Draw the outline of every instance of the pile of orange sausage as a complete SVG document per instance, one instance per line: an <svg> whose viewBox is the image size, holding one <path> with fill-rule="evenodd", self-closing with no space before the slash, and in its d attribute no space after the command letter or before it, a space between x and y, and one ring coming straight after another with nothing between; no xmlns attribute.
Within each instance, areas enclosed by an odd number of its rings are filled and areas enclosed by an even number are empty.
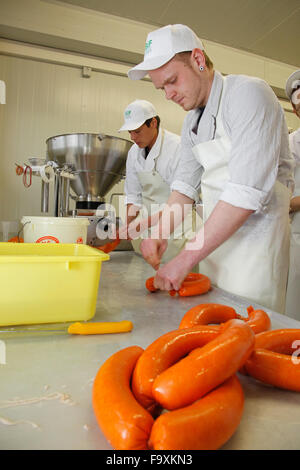
<svg viewBox="0 0 300 470"><path fill-rule="evenodd" d="M198 305L188 310L182 319L178 329L162 335L144 350L138 346L131 346L119 351L106 360L96 375L93 387L93 407L99 426L113 448L119 450L215 450L223 446L238 428L243 413L244 395L237 373L247 374L265 383L290 390L300 391L300 362L291 360L295 342L300 343L300 329L270 330L271 322L266 312L249 307L247 317L242 317L230 306L210 303Z"/></svg>

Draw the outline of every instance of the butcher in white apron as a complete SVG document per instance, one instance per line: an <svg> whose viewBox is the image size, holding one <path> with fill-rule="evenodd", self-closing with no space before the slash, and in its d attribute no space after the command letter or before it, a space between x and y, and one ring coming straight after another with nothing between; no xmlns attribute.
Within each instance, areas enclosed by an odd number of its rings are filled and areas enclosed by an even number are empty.
<svg viewBox="0 0 300 470"><path fill-rule="evenodd" d="M182 128L181 157L177 178L171 185L172 192L168 204L185 200L191 196L191 189L201 182L204 227L200 230L204 242L195 250L188 244L181 253L158 271L155 277L155 286L165 290L176 289L193 264L200 261L201 272L209 276L213 284L276 311L284 313L289 253L289 202L293 180L293 166L288 144L288 133L283 111L271 88L262 80L244 76L229 76L225 79L213 69L213 64L205 53L200 39L185 25L169 25L150 33L147 38L144 61L129 71L129 79L140 79L148 73L155 87L164 90L167 98L172 100L189 112ZM142 251L146 260L152 265L162 242L150 239L143 242ZM198 171L192 171L193 161L198 163Z"/></svg>
<svg viewBox="0 0 300 470"><path fill-rule="evenodd" d="M285 293L288 265L286 261L289 255L288 246L289 233L288 218L288 208L290 192L281 182L276 181L270 200L262 213L253 213L241 228L211 254L201 262L201 272L209 276L212 282L220 288L250 299L279 312L284 312L285 304ZM228 165L231 157L231 141L224 129L221 117L222 113L223 99L221 99L216 119L216 132L213 140L195 145L193 149L194 155L204 169L201 182L203 206L203 221L205 222L212 212L230 178ZM224 96L226 92L226 79L224 79L222 94ZM277 229L282 226L282 230Z"/></svg>
<svg viewBox="0 0 300 470"><path fill-rule="evenodd" d="M300 128L290 134L290 148L295 161L295 170L294 174L295 182L295 187L292 199L290 204L291 226L290 253L290 261L286 301L286 314L291 317L300 320ZM300 118L300 70L296 70L288 79L286 85L286 93L292 104L294 113Z"/></svg>
<svg viewBox="0 0 300 470"><path fill-rule="evenodd" d="M177 169L180 152L180 137L159 127L158 131L156 126L152 129L146 127L145 122L152 119L157 119L157 112L151 103L144 100L136 100L126 108L124 115L124 124L120 130L128 130L132 139L136 142L130 149L127 160L125 185L126 203L127 207L131 206L131 212L138 212L137 217L128 215L129 221L134 223L138 230L138 222L147 218L162 210L170 195L170 185ZM162 264L167 262L179 253L187 241L193 237L197 228L201 227L201 220L195 210L191 210L184 220L171 236L166 250L161 260ZM135 251L140 254L140 245L143 237L149 236L147 230L131 241ZM136 133L136 129L141 130ZM145 147L147 147L147 156Z"/></svg>

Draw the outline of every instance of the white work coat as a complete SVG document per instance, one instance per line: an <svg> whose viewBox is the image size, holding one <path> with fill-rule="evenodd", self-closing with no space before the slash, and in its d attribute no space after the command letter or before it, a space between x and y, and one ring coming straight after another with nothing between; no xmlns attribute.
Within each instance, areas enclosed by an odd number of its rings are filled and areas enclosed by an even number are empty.
<svg viewBox="0 0 300 470"><path fill-rule="evenodd" d="M201 191L203 202L203 219L205 223L219 200L254 212L237 232L200 263L201 272L209 276L213 284L230 292L242 296L273 310L284 314L289 252L289 201L291 193L289 187L293 184L292 161L288 144L288 133L283 111L270 87L262 80L244 76L229 76L224 78L216 71L208 102L200 120L198 109L189 113L184 123L182 135L183 157L181 161L182 171L178 171L179 179L172 184L172 189L185 193L193 183L192 178L188 174L190 161L196 157L199 167L195 179L201 178Z"/></svg>
<svg viewBox="0 0 300 470"><path fill-rule="evenodd" d="M300 320L300 211L291 214L291 228L290 251L290 262L288 278L288 282L286 300L286 314L291 317L297 320ZM295 160L295 170L294 174L295 182L295 187L293 197L300 196L300 128L291 134L290 135L290 146L292 154Z"/></svg>
<svg viewBox="0 0 300 470"><path fill-rule="evenodd" d="M142 204L141 210L137 220L141 219L148 215L153 214L162 209L168 200L170 193L170 187L175 175L180 157L180 137L160 128L160 130L156 141L145 160L145 151L136 145L132 147L129 153L127 163L125 188L126 200L127 204L131 203L138 206ZM176 256L184 246L187 240L191 239L195 235L196 231L201 225L201 219L194 209L187 215L182 224L178 226L168 240L168 247L162 258L162 263L166 263ZM133 249L140 254L140 244L143 238L150 236L151 232L146 231L142 236L132 241Z"/></svg>

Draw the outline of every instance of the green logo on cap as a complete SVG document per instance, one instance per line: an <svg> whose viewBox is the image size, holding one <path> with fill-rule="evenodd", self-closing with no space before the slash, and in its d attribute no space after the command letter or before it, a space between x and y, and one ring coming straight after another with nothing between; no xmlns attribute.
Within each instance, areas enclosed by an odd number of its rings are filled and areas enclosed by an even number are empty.
<svg viewBox="0 0 300 470"><path fill-rule="evenodd" d="M129 119L131 114L131 110L127 110L126 112L125 110L125 119Z"/></svg>
<svg viewBox="0 0 300 470"><path fill-rule="evenodd" d="M146 42L145 49L145 55L149 53L151 50L152 39L150 39L150 40Z"/></svg>

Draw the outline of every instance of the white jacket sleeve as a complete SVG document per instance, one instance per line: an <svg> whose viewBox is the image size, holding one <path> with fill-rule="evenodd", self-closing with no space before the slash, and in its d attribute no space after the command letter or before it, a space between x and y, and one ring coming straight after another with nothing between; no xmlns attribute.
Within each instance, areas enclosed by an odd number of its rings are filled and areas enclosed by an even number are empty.
<svg viewBox="0 0 300 470"><path fill-rule="evenodd" d="M129 204L133 204L137 206L142 206L142 189L138 177L135 165L135 156L134 147L132 147L129 152L127 157L126 166L126 175L124 187L125 197L125 205Z"/></svg>
<svg viewBox="0 0 300 470"><path fill-rule="evenodd" d="M228 168L230 175L229 181L226 185L220 199L235 206L256 211L260 211L268 201L272 190L279 173L279 168L285 151L288 160L290 157L287 142L283 143L283 127L285 123L282 109L272 90L264 81L258 79L250 82L243 81L237 86L233 87L227 97L223 112L227 118L226 123L231 141L231 155Z"/></svg>

